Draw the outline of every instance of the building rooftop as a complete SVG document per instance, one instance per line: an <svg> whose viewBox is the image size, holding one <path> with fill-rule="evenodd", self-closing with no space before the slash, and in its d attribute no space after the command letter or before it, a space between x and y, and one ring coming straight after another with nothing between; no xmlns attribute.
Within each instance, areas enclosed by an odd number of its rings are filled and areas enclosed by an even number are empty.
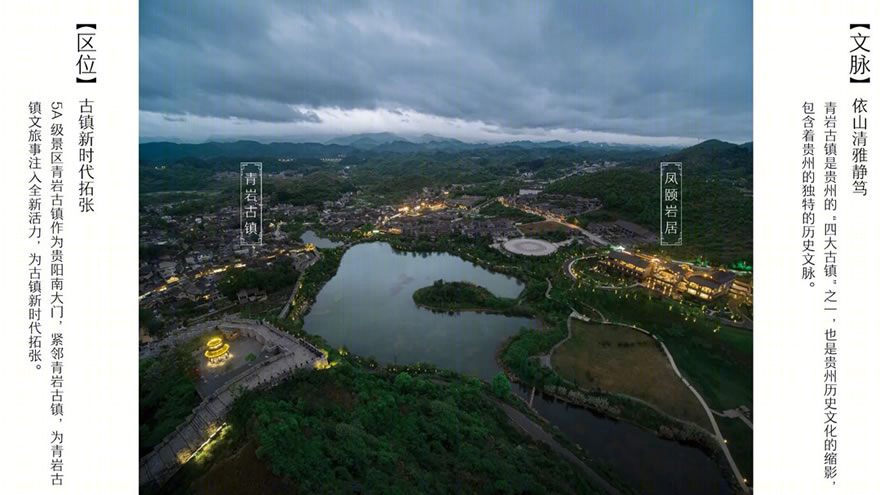
<svg viewBox="0 0 880 495"><path fill-rule="evenodd" d="M712 289L713 290L718 289L722 284L719 283L706 276L702 275L696 275L689 278L688 281L695 284Z"/></svg>
<svg viewBox="0 0 880 495"><path fill-rule="evenodd" d="M711 274L712 279L720 284L724 284L732 281L736 279L736 274L732 272L728 271L720 270L716 270Z"/></svg>
<svg viewBox="0 0 880 495"><path fill-rule="evenodd" d="M613 251L609 254L609 258L634 265L635 266L642 269L648 269L651 265L651 261L624 251Z"/></svg>

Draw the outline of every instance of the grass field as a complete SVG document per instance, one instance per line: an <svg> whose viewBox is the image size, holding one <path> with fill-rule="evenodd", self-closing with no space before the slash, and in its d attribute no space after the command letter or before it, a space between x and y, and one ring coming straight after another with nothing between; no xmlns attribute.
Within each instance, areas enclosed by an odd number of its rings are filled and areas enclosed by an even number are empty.
<svg viewBox="0 0 880 495"><path fill-rule="evenodd" d="M752 372L751 353L740 351L741 347L748 348L749 342L739 330L722 325L720 332L711 335L697 336L684 334L680 336L675 335L673 330L663 337L679 368L689 381L696 388L711 407L717 410L729 409L745 405L752 408ZM726 346L728 355L725 359L711 354L713 345L719 347ZM706 339L697 340L698 336Z"/></svg>
<svg viewBox="0 0 880 495"><path fill-rule="evenodd" d="M564 277L560 276L554 279L554 286L565 292L573 307L578 311L588 306L597 308L611 321L627 323L646 329L661 339L673 357L679 370L703 397L711 408L719 411L745 405L752 408L753 335L750 331L718 323L710 319L693 316L694 310L689 304L656 297L642 288L607 290L591 288L571 289L571 281Z"/></svg>
<svg viewBox="0 0 880 495"><path fill-rule="evenodd" d="M572 338L556 349L552 357L552 363L557 372L564 377L587 389L598 387L607 392L628 395L648 402L669 415L698 424L711 431L711 424L698 400L676 375L661 348L650 336L627 327L589 323L574 319L570 322L572 326Z"/></svg>
<svg viewBox="0 0 880 495"><path fill-rule="evenodd" d="M715 418L724 438L728 440L727 446L731 453L743 477L750 480L753 478L753 430L750 428L738 418L730 418L720 417L716 415Z"/></svg>

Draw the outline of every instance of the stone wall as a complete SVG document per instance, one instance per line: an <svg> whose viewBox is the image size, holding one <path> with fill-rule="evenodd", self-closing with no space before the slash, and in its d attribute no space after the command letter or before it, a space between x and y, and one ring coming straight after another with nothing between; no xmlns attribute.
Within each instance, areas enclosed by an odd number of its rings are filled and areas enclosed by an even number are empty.
<svg viewBox="0 0 880 495"><path fill-rule="evenodd" d="M140 485L151 484L160 485L166 481L220 428L232 403L243 389L271 387L300 368L322 368L326 366L326 358L322 352L309 343L285 333L270 325L251 320L229 318L219 321L206 322L175 336L173 341L165 344L179 343L218 326L223 330L230 331L237 330L270 346L275 346L283 351L243 373L233 377L201 402L183 422L149 453L140 459Z"/></svg>

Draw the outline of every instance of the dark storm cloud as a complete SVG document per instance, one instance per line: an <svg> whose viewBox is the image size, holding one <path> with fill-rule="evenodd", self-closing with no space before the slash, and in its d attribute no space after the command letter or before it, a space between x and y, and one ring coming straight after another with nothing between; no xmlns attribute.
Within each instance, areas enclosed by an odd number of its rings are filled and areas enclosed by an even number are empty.
<svg viewBox="0 0 880 495"><path fill-rule="evenodd" d="M461 3L380 2L296 3L240 0L234 3L200 0L187 2L142 0L140 6L141 110L166 114L245 119L266 122L320 122L320 108L411 110L430 115L481 122L504 129L535 128L589 130L647 136L715 137L742 142L751 138L752 72L751 3L741 0L722 0L694 6L690 0L661 2L635 1L532 3L511 2Z"/></svg>

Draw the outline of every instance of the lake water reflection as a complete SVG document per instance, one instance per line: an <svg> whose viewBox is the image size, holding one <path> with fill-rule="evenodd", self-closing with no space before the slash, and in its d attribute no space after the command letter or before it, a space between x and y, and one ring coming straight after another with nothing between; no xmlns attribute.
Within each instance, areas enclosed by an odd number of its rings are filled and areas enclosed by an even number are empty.
<svg viewBox="0 0 880 495"><path fill-rule="evenodd" d="M486 270L452 255L436 254L395 253L387 243L358 244L347 251L342 260L337 274L319 293L311 310L305 319L305 331L322 336L332 345L345 345L351 352L364 356L374 356L382 362L403 364L427 361L437 366L489 379L499 370L493 358L500 342L517 332L522 326L535 326L535 320L469 312L451 315L417 307L412 299L413 292L438 280L470 282L484 287L500 297L517 297L524 286L515 279Z"/></svg>
<svg viewBox="0 0 880 495"><path fill-rule="evenodd" d="M535 326L535 320L469 312L452 315L418 308L412 300L412 292L437 280L470 282L484 287L500 297L517 297L524 286L513 278L491 272L455 256L445 254L397 253L386 243L368 243L354 246L345 253L335 277L323 287L305 321L304 331L324 337L333 346L344 346L351 352L365 357L374 355L380 362L402 364L422 361L488 380L499 371L494 356L502 342L524 326ZM653 433L632 425L597 416L584 409L571 407L539 396L535 398L534 408L594 457L607 464L640 493L655 495L724 494L732 493L716 464L698 449L658 438Z"/></svg>
<svg viewBox="0 0 880 495"><path fill-rule="evenodd" d="M303 243L309 243L314 244L317 248L322 249L332 248L343 245L343 243L334 241L324 238L317 236L315 232L310 230L303 233L300 238Z"/></svg>

